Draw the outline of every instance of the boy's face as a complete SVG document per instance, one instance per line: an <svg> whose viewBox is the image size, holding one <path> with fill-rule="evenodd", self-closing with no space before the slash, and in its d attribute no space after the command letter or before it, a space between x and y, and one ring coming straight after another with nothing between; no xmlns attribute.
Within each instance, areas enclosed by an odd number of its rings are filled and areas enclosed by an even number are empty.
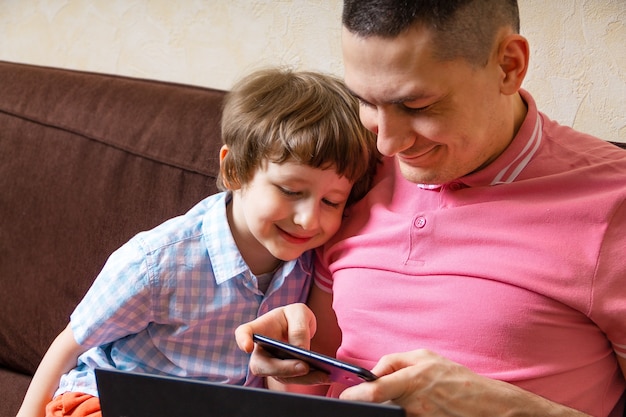
<svg viewBox="0 0 626 417"><path fill-rule="evenodd" d="M231 225L235 239L244 258L254 273L268 272L261 265L271 260L275 266L277 259L286 261L299 257L303 252L321 245L330 239L337 231L340 226L345 205L353 185L347 178L338 176L333 168L322 170L291 161L279 164L270 162L263 164L256 171L249 182L240 189L234 191Z"/></svg>

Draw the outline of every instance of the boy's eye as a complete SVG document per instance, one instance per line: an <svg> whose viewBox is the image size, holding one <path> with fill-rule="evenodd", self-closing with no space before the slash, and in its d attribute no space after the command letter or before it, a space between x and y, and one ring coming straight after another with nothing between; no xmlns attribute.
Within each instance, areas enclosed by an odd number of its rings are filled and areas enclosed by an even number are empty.
<svg viewBox="0 0 626 417"><path fill-rule="evenodd" d="M336 203L326 199L323 199L322 202L330 207L334 208L338 208L342 205L340 203Z"/></svg>
<svg viewBox="0 0 626 417"><path fill-rule="evenodd" d="M290 198L297 198L303 195L303 191L294 191L290 189L286 188L282 186L276 185L276 187L279 191L281 193L286 196ZM342 205L342 203L329 200L324 198L321 202L331 208L340 208Z"/></svg>
<svg viewBox="0 0 626 417"><path fill-rule="evenodd" d="M297 196L301 193L300 192L291 190L280 186L277 186L277 187L280 191L282 193L287 196Z"/></svg>

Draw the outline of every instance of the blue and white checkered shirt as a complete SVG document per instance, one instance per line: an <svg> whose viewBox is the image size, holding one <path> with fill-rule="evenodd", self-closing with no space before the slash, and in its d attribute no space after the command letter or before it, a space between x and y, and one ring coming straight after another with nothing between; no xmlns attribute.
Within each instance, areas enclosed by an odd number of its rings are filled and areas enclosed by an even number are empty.
<svg viewBox="0 0 626 417"><path fill-rule="evenodd" d="M279 306L296 302L305 302L311 282L312 252L307 252L297 260L284 263L277 271L265 295L258 289L256 277L250 272L233 239L226 217L226 206L231 194L221 193L206 198L184 215L171 219L149 231L140 233L112 254L92 286L71 316L71 326L78 343L84 346L95 346L79 357L77 367L63 377L55 396L67 391L82 392L97 396L94 368L99 367L182 377L239 385L262 386L262 380L248 373L249 356L238 349L234 337L235 327Z"/></svg>

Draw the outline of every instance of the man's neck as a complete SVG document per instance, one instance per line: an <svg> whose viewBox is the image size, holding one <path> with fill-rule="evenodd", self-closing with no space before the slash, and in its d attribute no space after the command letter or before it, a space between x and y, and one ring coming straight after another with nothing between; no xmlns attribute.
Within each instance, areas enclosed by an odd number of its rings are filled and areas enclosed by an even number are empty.
<svg viewBox="0 0 626 417"><path fill-rule="evenodd" d="M514 100L513 107L514 128L513 135L511 141L517 134L526 117L528 109L527 105L521 96L519 92L512 98Z"/></svg>

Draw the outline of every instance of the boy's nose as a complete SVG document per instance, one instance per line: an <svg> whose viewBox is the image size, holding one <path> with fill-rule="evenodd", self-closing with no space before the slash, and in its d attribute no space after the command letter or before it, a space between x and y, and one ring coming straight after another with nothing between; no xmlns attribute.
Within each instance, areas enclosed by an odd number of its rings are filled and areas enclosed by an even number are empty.
<svg viewBox="0 0 626 417"><path fill-rule="evenodd" d="M298 205L298 206L294 216L294 223L298 225L305 230L313 230L319 227L319 210L317 204L308 201Z"/></svg>

